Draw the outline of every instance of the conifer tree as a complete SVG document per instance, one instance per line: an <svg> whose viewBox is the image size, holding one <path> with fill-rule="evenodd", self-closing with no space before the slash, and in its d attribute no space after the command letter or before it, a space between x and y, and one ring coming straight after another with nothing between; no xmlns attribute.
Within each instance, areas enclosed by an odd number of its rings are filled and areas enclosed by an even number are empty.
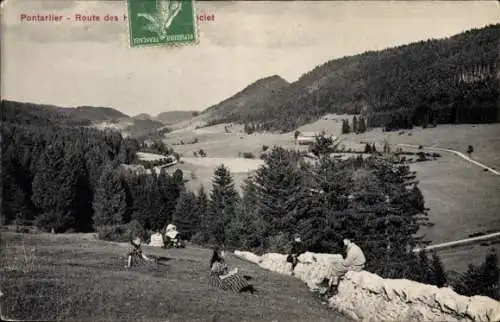
<svg viewBox="0 0 500 322"><path fill-rule="evenodd" d="M94 215L94 223L96 226L109 225L116 225L123 224L127 209L127 203L125 189L119 176L114 168L110 164L105 167L99 180L99 184L96 190L93 201Z"/></svg>
<svg viewBox="0 0 500 322"><path fill-rule="evenodd" d="M196 195L189 191L183 191L180 196L175 210L173 214L173 222L178 228L183 238L190 240L195 233L199 230L200 226L200 214L197 202Z"/></svg>
<svg viewBox="0 0 500 322"><path fill-rule="evenodd" d="M483 295L500 301L500 269L498 265L499 263L498 257L494 249L492 248L487 253L484 261L478 270L478 280L476 280L475 285L477 294Z"/></svg>
<svg viewBox="0 0 500 322"><path fill-rule="evenodd" d="M151 184L147 187L148 189L149 222L150 228L156 231L160 230L165 226L168 219L171 218L172 211L167 211L167 208L163 198L163 195L161 191L161 186L159 182L159 175L158 177L154 171L151 176ZM178 197L171 202L177 204ZM175 205L174 208L175 211Z"/></svg>
<svg viewBox="0 0 500 322"><path fill-rule="evenodd" d="M342 134L349 134L351 131L351 129L349 125L349 121L347 119L343 119L342 122Z"/></svg>
<svg viewBox="0 0 500 322"><path fill-rule="evenodd" d="M54 210L57 206L58 184L58 177L64 166L64 154L62 146L58 145L55 143L48 147L41 157L38 166L39 171L36 174L33 180L32 190L33 190L32 200L36 207L40 209L42 212L47 213Z"/></svg>
<svg viewBox="0 0 500 322"><path fill-rule="evenodd" d="M419 276L420 274L418 281L425 284L434 284L433 272L431 267L429 263L428 256L425 250L421 250L419 253Z"/></svg>
<svg viewBox="0 0 500 322"><path fill-rule="evenodd" d="M227 239L225 226L232 220L236 218L237 206L239 202L239 196L234 186L234 183L229 170L222 164L214 170L214 177L212 181L212 190L210 196L210 202L208 214L208 219L210 222L210 237L211 241L217 244L222 245L226 244Z"/></svg>
<svg viewBox="0 0 500 322"><path fill-rule="evenodd" d="M358 122L358 118L355 116L354 115L352 122L352 132L355 133L360 133L359 131ZM360 117L360 121L362 118L363 117Z"/></svg>
<svg viewBox="0 0 500 322"><path fill-rule="evenodd" d="M200 218L200 222L199 229L197 236L197 241L203 243L209 242L210 237L210 233L211 225L209 211L209 206L210 202L206 193L203 185L201 185L198 191L196 198L197 207L199 211Z"/></svg>
<svg viewBox="0 0 500 322"><path fill-rule="evenodd" d="M433 277L434 279L433 284L437 286L438 287L442 287L447 284L447 276L440 258L435 251L434 253L433 251L432 258L432 262L431 264L433 273Z"/></svg>
<svg viewBox="0 0 500 322"><path fill-rule="evenodd" d="M358 128L358 133L365 133L367 129L367 125L364 117L360 117L358 121L357 130Z"/></svg>
<svg viewBox="0 0 500 322"><path fill-rule="evenodd" d="M263 165L256 172L253 179L258 197L257 208L259 212L259 216L266 224L266 237L275 236L280 232L286 234L295 233L297 221L304 215L306 209L302 208L308 204L304 202L309 192L305 184L303 175L299 167L297 156L281 147L273 147Z"/></svg>

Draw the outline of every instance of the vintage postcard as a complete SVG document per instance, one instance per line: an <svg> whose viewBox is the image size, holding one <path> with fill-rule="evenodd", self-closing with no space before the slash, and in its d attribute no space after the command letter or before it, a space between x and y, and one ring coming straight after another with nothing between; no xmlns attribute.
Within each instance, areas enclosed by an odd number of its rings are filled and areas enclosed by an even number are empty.
<svg viewBox="0 0 500 322"><path fill-rule="evenodd" d="M500 1L207 1L185 0L2 0L1 4L0 241L0 317L4 320L54 321L339 321L500 322Z"/></svg>

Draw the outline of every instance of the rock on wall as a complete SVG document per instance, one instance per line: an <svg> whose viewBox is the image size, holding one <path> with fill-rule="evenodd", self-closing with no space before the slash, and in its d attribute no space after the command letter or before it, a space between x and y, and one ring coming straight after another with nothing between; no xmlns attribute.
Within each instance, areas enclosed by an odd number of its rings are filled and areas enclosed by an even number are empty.
<svg viewBox="0 0 500 322"><path fill-rule="evenodd" d="M343 259L341 255L333 254L319 254L307 252L299 256L299 261L294 270L294 275L305 282L308 286L310 288L314 290L321 288L320 284L325 278L329 278L342 265Z"/></svg>
<svg viewBox="0 0 500 322"><path fill-rule="evenodd" d="M484 296L478 296L468 297L459 295L449 288L441 288L403 279L384 279L377 275L364 271L359 272L348 272L339 285L338 294L329 300L329 305L356 320L369 322L374 321L423 321L442 322L449 321L500 322L500 302ZM336 267L342 263L342 256L333 254L318 254L309 252L299 256L299 262L294 271L296 277L302 279L311 289L318 288L321 281L335 271ZM235 251L235 255L255 263L263 268L291 276L291 264L286 262L286 255L273 253L258 256L249 252Z"/></svg>

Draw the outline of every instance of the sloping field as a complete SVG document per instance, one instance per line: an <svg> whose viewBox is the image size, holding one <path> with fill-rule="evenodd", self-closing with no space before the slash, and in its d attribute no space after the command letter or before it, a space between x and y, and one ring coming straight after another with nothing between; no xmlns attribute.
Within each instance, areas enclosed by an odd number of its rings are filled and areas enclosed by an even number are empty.
<svg viewBox="0 0 500 322"><path fill-rule="evenodd" d="M432 146L455 150L466 153L468 145L472 145L474 149L472 158L494 168L500 169L500 123L494 124L483 124L473 125L469 124L457 125L439 125L435 128L421 129L423 128L415 128L411 130L404 130L404 134L400 135L398 131L394 132L384 132L380 129L376 129L363 134L348 135L347 137L351 142L368 141L373 141L378 145L382 146L384 139L387 139L391 145L404 144ZM411 132L411 136L407 134Z"/></svg>
<svg viewBox="0 0 500 322"><path fill-rule="evenodd" d="M489 230L500 231L500 217L498 213L500 209L500 177L485 171L481 168L457 156L444 156L436 160L412 164L411 169L417 171L417 178L429 211L430 217L435 226L429 229L428 236L435 243L467 238L469 234Z"/></svg>
<svg viewBox="0 0 500 322"><path fill-rule="evenodd" d="M71 234L59 235L2 233L3 253L0 282L3 295L0 299L3 318L25 320L130 321L347 321L349 320L314 299L307 286L297 279L262 270L258 266L230 256L227 263L232 267L237 266L246 275L250 275L253 283L258 292L254 294L238 294L209 288L207 284L211 252L206 249L191 247L185 249L165 250L146 247L145 252L168 257L164 265L155 265L125 268L125 255L128 249L126 244L111 243L95 240L92 234Z"/></svg>

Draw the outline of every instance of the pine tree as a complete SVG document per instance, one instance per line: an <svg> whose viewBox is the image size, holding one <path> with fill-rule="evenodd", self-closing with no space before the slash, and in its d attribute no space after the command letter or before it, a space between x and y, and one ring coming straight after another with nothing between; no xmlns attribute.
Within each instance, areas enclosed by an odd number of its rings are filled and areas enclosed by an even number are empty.
<svg viewBox="0 0 500 322"><path fill-rule="evenodd" d="M132 210L129 218L133 221L137 221L142 227L146 228L150 227L149 216L150 206L148 198L149 198L149 186L151 185L152 181L150 176L146 174L142 174L135 176L129 176L126 178L126 182L125 186L127 193L131 201L131 206Z"/></svg>
<svg viewBox="0 0 500 322"><path fill-rule="evenodd" d="M433 251L432 258L432 263L431 263L433 274L433 280L434 278L433 284L439 287L444 287L447 283L447 276L440 258L435 251L434 253Z"/></svg>
<svg viewBox="0 0 500 322"><path fill-rule="evenodd" d="M182 192L179 199L175 210L173 214L173 222L178 228L183 238L190 240L199 229L200 223L200 214L197 202L196 196L194 193L185 191L186 192Z"/></svg>
<svg viewBox="0 0 500 322"><path fill-rule="evenodd" d="M498 300L500 300L500 269L498 265L499 263L498 256L493 248L488 251L488 252L483 263L479 268L478 273L479 280L477 282L477 293Z"/></svg>
<svg viewBox="0 0 500 322"><path fill-rule="evenodd" d="M116 171L111 165L107 165L104 170L99 180L99 184L96 190L93 201L94 215L94 223L96 226L111 225L116 225L123 224L127 209L127 203L125 189L123 186L122 182Z"/></svg>
<svg viewBox="0 0 500 322"><path fill-rule="evenodd" d="M149 214L148 218L149 224L148 228L150 228L154 231L158 231L162 229L166 224L167 220L171 218L172 211L167 210L167 205L165 202L161 189L162 187L159 181L159 175L158 177L154 171L151 175L151 183L147 188L148 204L149 210ZM176 206L178 198L174 198L176 199L172 201ZM175 205L174 208L175 211Z"/></svg>
<svg viewBox="0 0 500 322"><path fill-rule="evenodd" d="M173 176L168 175L163 169L158 176L157 180L158 192L160 193L161 203L161 217L163 221L161 225L162 227L167 225L172 219L173 213L177 205L178 198L179 198L181 193L184 189L184 183L182 177L183 176L182 172L175 172Z"/></svg>
<svg viewBox="0 0 500 322"><path fill-rule="evenodd" d="M480 294L478 288L477 290L477 286L479 279L480 274L479 269L475 266L469 263L467 273L462 274L454 286L454 290L459 294L466 296L471 296Z"/></svg>
<svg viewBox="0 0 500 322"><path fill-rule="evenodd" d="M225 245L227 240L226 232L225 228L231 220L236 218L237 205L239 202L239 196L234 186L234 183L229 170L222 164L214 170L214 177L212 181L212 190L210 196L210 204L208 214L208 218L210 221L210 237L213 242L219 245Z"/></svg>
<svg viewBox="0 0 500 322"><path fill-rule="evenodd" d="M210 229L211 225L209 213L209 204L210 202L208 198L203 185L201 185L199 189L196 197L197 207L199 211L200 217L200 221L199 230L197 236L197 242L202 243L207 243L210 238Z"/></svg>
<svg viewBox="0 0 500 322"><path fill-rule="evenodd" d="M32 189L33 190L32 199L35 206L40 209L42 213L36 220L36 225L41 228L49 230L54 229L58 232L65 230L65 223L63 217L66 210L64 196L67 191L60 191L62 180L68 174L65 168L63 147L57 141L50 145L43 154L38 165L38 171L34 177ZM63 169L65 169L65 173L63 174Z"/></svg>
<svg viewBox="0 0 500 322"><path fill-rule="evenodd" d="M68 153L68 157L66 161L66 165L72 176L72 181L67 184L71 187L72 191L71 208L73 212L74 220L74 229L81 232L88 232L93 230L92 218L94 213L92 204L93 194L90 184L90 179L88 170L85 164L84 154L81 149L78 148L78 144L75 145L75 150Z"/></svg>
<svg viewBox="0 0 500 322"><path fill-rule="evenodd" d="M266 224L266 228L265 237L276 236L279 232L287 234L295 233L297 220L303 216L306 209L302 208L307 204L303 202L309 193L309 190L305 183L303 174L300 169L297 157L292 153L280 147L273 147L265 161L265 165L260 167L256 172L253 181L255 185L258 197L257 208L259 212L259 218L263 220Z"/></svg>
<svg viewBox="0 0 500 322"><path fill-rule="evenodd" d="M419 253L419 276L420 274L418 281L425 284L434 284L433 272L431 267L429 263L428 256L425 250L421 250Z"/></svg>
<svg viewBox="0 0 500 322"><path fill-rule="evenodd" d="M64 154L62 146L56 144L49 146L42 156L38 165L38 171L34 177L32 189L33 191L32 200L36 207L40 209L43 212L47 213L55 210L57 206L58 182L58 177L64 166Z"/></svg>
<svg viewBox="0 0 500 322"><path fill-rule="evenodd" d="M358 120L356 116L354 116L352 122L352 132L355 133L359 133ZM360 117L360 121L362 118L363 117Z"/></svg>
<svg viewBox="0 0 500 322"><path fill-rule="evenodd" d="M347 119L343 119L342 122L342 134L349 134L351 131L351 129L349 125L349 121Z"/></svg>
<svg viewBox="0 0 500 322"><path fill-rule="evenodd" d="M365 133L367 129L367 125L364 117L360 117L358 121L358 123L357 128L359 133Z"/></svg>

